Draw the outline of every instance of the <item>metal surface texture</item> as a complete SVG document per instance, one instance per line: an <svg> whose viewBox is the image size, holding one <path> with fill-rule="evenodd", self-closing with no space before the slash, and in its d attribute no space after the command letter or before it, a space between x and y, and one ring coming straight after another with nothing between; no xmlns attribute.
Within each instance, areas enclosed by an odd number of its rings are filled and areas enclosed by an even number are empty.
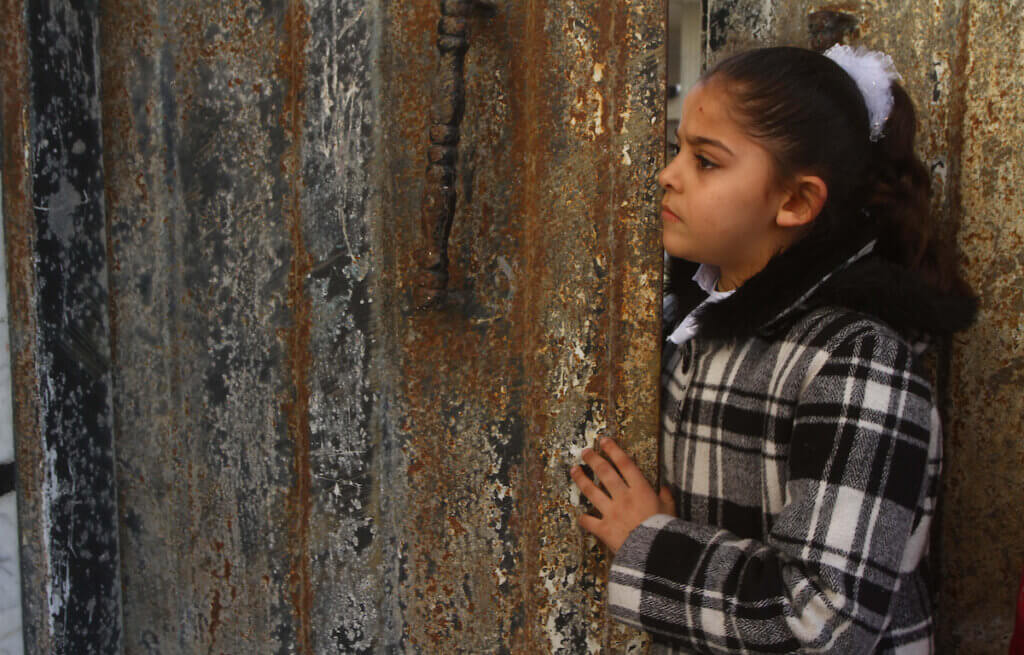
<svg viewBox="0 0 1024 655"><path fill-rule="evenodd" d="M401 362L396 384L409 402L404 426L408 492L400 522L422 535L403 549L403 594L410 644L424 652L629 652L641 648L639 636L613 627L603 619L604 557L574 523L579 506L567 476L568 465L601 433L619 437L649 471L655 470L660 236L655 219L655 174L661 162L663 133L664 17L661 2L602 2L523 3L467 25L472 45L466 60L466 108L459 159L460 201L451 238L451 280L445 306L421 317L407 314L414 285L413 258L406 249L390 247L386 270L396 272L397 296L387 300ZM399 244L413 230L421 182L421 139L428 119L413 81L430 76L430 36L437 9L405 4L389 10L387 39L405 47L387 52L385 104L392 112L386 139L391 176L384 205L395 210L385 228L385 242Z"/></svg>
<svg viewBox="0 0 1024 655"><path fill-rule="evenodd" d="M934 543L936 547L938 598L938 653L1005 654L1011 632L1017 584L1024 555L1024 517L1019 510L1024 498L1021 476L1024 465L1024 397L1020 392L1024 377L1024 201L1020 183L1024 170L1024 125L1021 102L1024 74L1019 64L1024 56L1024 4L1018 0L994 3L965 0L934 2L929 0L820 3L749 0L709 0L711 58L762 43L810 45L829 26L821 24L822 11L847 16L843 37L891 53L920 114L919 150L933 177L933 201L940 230L957 241L962 268L982 301L977 325L939 349L937 366L940 397L946 424L943 492Z"/></svg>
<svg viewBox="0 0 1024 655"><path fill-rule="evenodd" d="M424 92L435 71L438 4L350 0L189 2L118 0L104 4L102 65L105 146L126 652L566 653L637 650L641 639L604 622L604 559L597 544L580 533L567 465L600 434L616 435L653 473L656 453L660 259L654 176L663 154L663 11L655 0L538 3L467 19L466 108L458 165L460 203L451 237L449 294L435 312L415 312L419 218L430 116Z"/></svg>
<svg viewBox="0 0 1024 655"><path fill-rule="evenodd" d="M116 653L120 648L121 628L116 496L113 479L113 434L101 129L100 131L97 3L40 2L4 3L3 34L12 51L3 72L4 210L11 293L11 320L25 644L27 652L74 653Z"/></svg>
<svg viewBox="0 0 1024 655"><path fill-rule="evenodd" d="M842 11L830 9L824 9L810 12L807 18L810 37L808 47L822 53L836 43L848 43L858 38L857 26L859 21L855 15Z"/></svg>
<svg viewBox="0 0 1024 655"><path fill-rule="evenodd" d="M0 71L2 108L2 139L3 211L7 266L12 391L17 493L21 566L23 619L46 616L47 600L43 547L42 468L25 464L44 461L40 425L40 407L36 370L36 338L37 326L34 259L35 237L35 217L32 211L31 160L29 153L29 75L27 33L23 3L18 0L1 0L0 5L0 37L8 47L9 55ZM44 652L52 650L52 639L46 630L29 631L25 634Z"/></svg>
<svg viewBox="0 0 1024 655"><path fill-rule="evenodd" d="M103 52L111 243L119 447L127 652L382 652L402 639L393 599L395 537L383 508L394 471L386 468L390 435L387 390L377 381L387 369L386 355L376 354L379 257L370 250L380 215L377 198L378 76L373 60L381 36L377 5L360 2L126 2L105 5L103 31L123 38L108 40Z"/></svg>

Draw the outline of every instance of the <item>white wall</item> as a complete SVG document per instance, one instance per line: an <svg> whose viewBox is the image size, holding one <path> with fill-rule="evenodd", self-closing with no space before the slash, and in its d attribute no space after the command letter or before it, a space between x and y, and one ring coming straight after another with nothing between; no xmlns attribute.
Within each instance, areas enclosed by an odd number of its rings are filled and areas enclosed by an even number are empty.
<svg viewBox="0 0 1024 655"><path fill-rule="evenodd" d="M15 492L11 491L0 496L0 655L21 655L23 651L21 624L21 596L18 548L17 515ZM13 464L14 454L8 320L8 293L6 277L6 261L3 234L2 204L0 204L0 465Z"/></svg>

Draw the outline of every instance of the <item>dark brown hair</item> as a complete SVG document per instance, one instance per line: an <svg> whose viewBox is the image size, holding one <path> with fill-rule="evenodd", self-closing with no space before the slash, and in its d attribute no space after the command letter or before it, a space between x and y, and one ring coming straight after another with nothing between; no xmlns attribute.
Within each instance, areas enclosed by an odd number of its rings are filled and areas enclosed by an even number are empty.
<svg viewBox="0 0 1024 655"><path fill-rule="evenodd" d="M769 150L775 160L777 177L783 184L799 172L821 176L828 188L828 200L805 237L831 243L829 236L841 233L849 221L874 221L878 227L878 252L882 256L912 270L943 292L970 296L970 290L957 271L951 249L937 238L930 213L930 190L927 170L915 152L916 117L912 101L901 86L893 82L894 106L879 141L871 142L868 112L861 93L852 78L832 60L814 51L789 46L750 50L725 59L702 76L702 83L726 82L734 119Z"/></svg>

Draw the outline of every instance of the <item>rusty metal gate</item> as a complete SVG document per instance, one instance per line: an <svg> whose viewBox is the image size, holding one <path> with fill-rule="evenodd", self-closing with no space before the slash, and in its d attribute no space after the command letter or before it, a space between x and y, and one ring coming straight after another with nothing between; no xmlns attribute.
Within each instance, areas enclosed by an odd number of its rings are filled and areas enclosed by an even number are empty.
<svg viewBox="0 0 1024 655"><path fill-rule="evenodd" d="M654 175L663 154L664 15L660 0L505 3L324 1L290 2L4 2L4 32L19 57L4 73L5 189L12 267L24 294L11 299L25 318L16 346L28 652L71 652L73 644L130 652L581 652L639 644L639 636L604 623L602 603L603 555L577 528L567 466L598 434L616 434L655 470L660 245ZM71 271L41 252L47 238L63 251L88 250L90 308L102 310L83 337L99 399L82 407L108 441L75 443L76 426L46 424L53 408L29 409L52 380L68 395L78 382L49 367L48 344L31 339L36 329L59 340L69 322L43 315L41 290ZM421 205L439 179L426 171L430 144L445 147L443 96L433 97L446 73L437 45L459 30L466 27L465 97L446 298L426 311L416 307L424 254L436 245L420 228ZM109 521L94 530L109 542L84 554L52 531L80 498L95 498ZM95 450L98 463L87 470L46 469L49 455ZM87 591L66 570L93 570L109 587ZM74 319L85 310L70 293L53 312ZM81 144L66 116L79 116L94 138ZM95 493L115 474L117 495ZM120 561L108 556L116 533Z"/></svg>
<svg viewBox="0 0 1024 655"><path fill-rule="evenodd" d="M575 525L578 503L566 466L600 434L615 435L654 473L656 454L661 249L654 175L664 154L664 0L382 0L109 0L1 0L4 214L8 256L27 652L228 653L522 653L643 652L643 637L604 620L604 555ZM999 58L969 38L999 19L998 10L971 2L839 3L705 0L704 47L709 59L754 43L857 39L892 50L900 67L933 71L907 78L914 98L931 98L924 142L949 230L983 231L984 224L958 225L971 168L964 117L977 111L959 77L971 56ZM978 387L965 363L985 356L960 345L944 351L939 366L959 410L949 421L954 438L971 424ZM948 526L943 535L945 593L955 607L970 606L980 587ZM988 653L964 634L976 628L947 618L943 644ZM963 466L952 466L950 502L970 505ZM970 259L972 280L993 280L983 256ZM1015 471L1005 464L994 473L1012 487Z"/></svg>

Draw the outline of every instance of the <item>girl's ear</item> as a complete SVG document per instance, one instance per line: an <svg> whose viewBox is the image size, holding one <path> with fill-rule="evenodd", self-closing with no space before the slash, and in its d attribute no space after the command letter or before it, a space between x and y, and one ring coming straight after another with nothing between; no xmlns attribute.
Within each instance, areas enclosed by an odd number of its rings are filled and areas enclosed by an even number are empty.
<svg viewBox="0 0 1024 655"><path fill-rule="evenodd" d="M797 177L795 183L784 199L777 214L776 223L781 227L798 227L808 225L819 215L828 197L827 185L820 177L811 175L802 175Z"/></svg>

